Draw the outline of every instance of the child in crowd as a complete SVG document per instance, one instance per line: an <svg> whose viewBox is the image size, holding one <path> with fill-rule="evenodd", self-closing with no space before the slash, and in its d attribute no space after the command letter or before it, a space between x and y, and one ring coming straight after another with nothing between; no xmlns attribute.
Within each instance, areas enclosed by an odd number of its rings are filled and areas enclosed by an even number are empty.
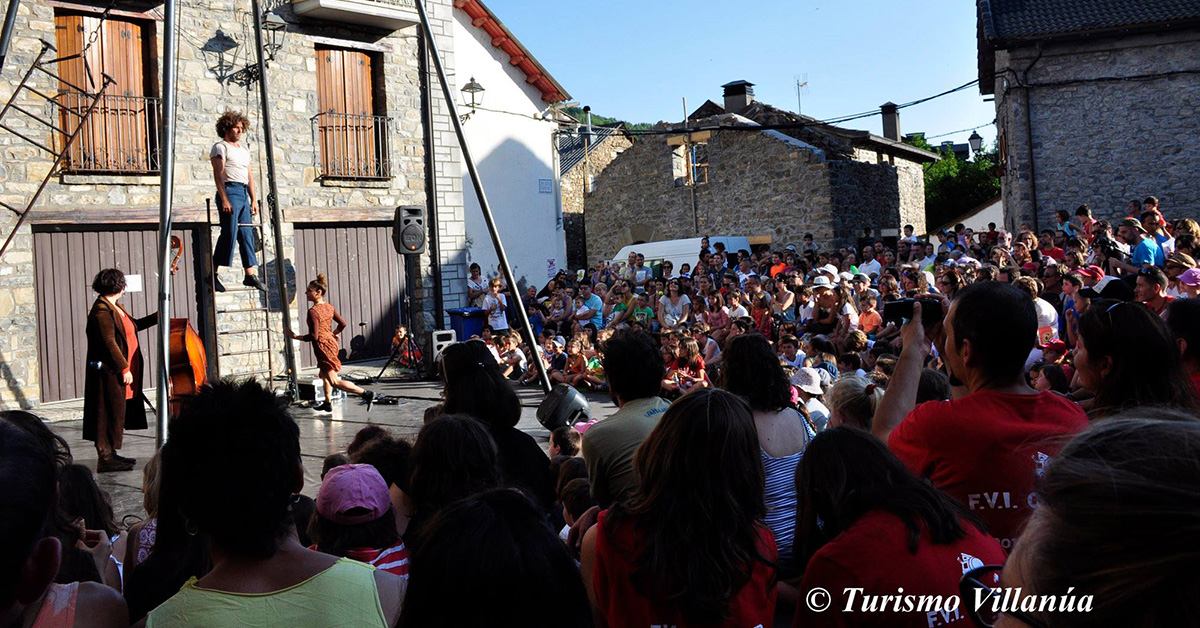
<svg viewBox="0 0 1200 628"><path fill-rule="evenodd" d="M694 389L700 389L709 387L710 383L698 343L693 338L686 337L679 339L675 363L669 367L662 386L669 396L676 397L686 394Z"/></svg>
<svg viewBox="0 0 1200 628"><path fill-rule="evenodd" d="M780 359L784 366L795 368L799 368L803 367L806 356L803 352L799 351L799 341L795 336L787 335L779 339Z"/></svg>
<svg viewBox="0 0 1200 628"><path fill-rule="evenodd" d="M526 304L526 309L528 318L535 335L541 335L545 322L541 307L535 300Z"/></svg>
<svg viewBox="0 0 1200 628"><path fill-rule="evenodd" d="M409 553L398 533L387 483L373 465L366 464L344 464L330 470L323 480L316 499L317 508L308 530L313 549L336 556L346 557L373 565L377 569L407 578Z"/></svg>
<svg viewBox="0 0 1200 628"><path fill-rule="evenodd" d="M554 344L552 339L546 338L540 338L541 346L537 352L539 359L534 361L529 362L529 367L518 379L519 384L524 385L532 384L537 382L540 369L547 369L546 373L550 373L551 361L554 354Z"/></svg>
<svg viewBox="0 0 1200 628"><path fill-rule="evenodd" d="M498 336L495 343L497 347L501 350L499 362L502 374L506 377L512 379L517 379L524 373L527 367L527 358L517 345L519 337L511 333Z"/></svg>
<svg viewBox="0 0 1200 628"><path fill-rule="evenodd" d="M571 427L567 426L560 426L552 431L549 444L548 452L551 458L561 455L571 457L578 456L581 444L581 435Z"/></svg>
<svg viewBox="0 0 1200 628"><path fill-rule="evenodd" d="M848 352L838 357L837 362L839 377L855 376L856 377L866 377L866 372L861 369L861 357L856 353L850 353Z"/></svg>
<svg viewBox="0 0 1200 628"><path fill-rule="evenodd" d="M598 504L591 494L591 488L589 480L585 477L572 479L561 488L558 498L562 506L562 514L567 530L585 513Z"/></svg>
<svg viewBox="0 0 1200 628"><path fill-rule="evenodd" d="M773 321L767 294L761 292L753 299L751 313L757 331L765 336L769 339L772 338L772 331Z"/></svg>
<svg viewBox="0 0 1200 628"><path fill-rule="evenodd" d="M860 296L859 301L862 307L862 311L859 316L859 329L872 338L882 327L882 319L881 315L877 310L878 298L872 293L867 293Z"/></svg>
<svg viewBox="0 0 1200 628"><path fill-rule="evenodd" d="M645 294L639 294L635 306L631 315L633 319L637 321L649 330L656 328L657 324L654 311L650 306L650 302L649 297Z"/></svg>

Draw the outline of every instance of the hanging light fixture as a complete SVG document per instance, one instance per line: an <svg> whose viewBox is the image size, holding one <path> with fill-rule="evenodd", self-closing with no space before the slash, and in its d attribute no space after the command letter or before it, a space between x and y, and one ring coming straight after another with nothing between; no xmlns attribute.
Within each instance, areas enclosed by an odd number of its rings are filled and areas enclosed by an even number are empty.
<svg viewBox="0 0 1200 628"><path fill-rule="evenodd" d="M983 138L977 132L973 130L972 135L967 139L972 153L977 153L981 150Z"/></svg>
<svg viewBox="0 0 1200 628"><path fill-rule="evenodd" d="M482 103L485 88L474 79L473 75L467 84L461 90L464 94L467 102L465 104L470 107L470 111L460 117L464 124Z"/></svg>
<svg viewBox="0 0 1200 628"><path fill-rule="evenodd" d="M266 39L264 43L265 53L265 57L267 61L274 60L276 53L282 48L284 35L286 31L286 22L278 15L274 13L267 13L263 21L263 30L265 31Z"/></svg>

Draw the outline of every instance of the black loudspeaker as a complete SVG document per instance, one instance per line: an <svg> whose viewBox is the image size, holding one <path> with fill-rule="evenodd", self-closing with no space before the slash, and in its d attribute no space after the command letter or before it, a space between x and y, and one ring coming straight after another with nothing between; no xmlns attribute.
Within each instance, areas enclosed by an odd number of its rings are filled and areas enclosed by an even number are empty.
<svg viewBox="0 0 1200 628"><path fill-rule="evenodd" d="M590 408L589 403L585 396L573 387L564 383L557 384L537 408L537 418L540 424L551 431L559 427L572 425L576 422L587 422L590 418Z"/></svg>
<svg viewBox="0 0 1200 628"><path fill-rule="evenodd" d="M425 226L424 208L417 206L398 206L396 210L392 237L395 248L398 254L412 255L423 254L426 249L427 238Z"/></svg>

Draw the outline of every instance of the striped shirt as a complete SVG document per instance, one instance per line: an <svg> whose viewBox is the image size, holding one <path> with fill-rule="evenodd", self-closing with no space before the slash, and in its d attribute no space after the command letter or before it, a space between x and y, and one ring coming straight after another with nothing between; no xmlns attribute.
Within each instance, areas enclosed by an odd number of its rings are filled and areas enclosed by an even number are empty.
<svg viewBox="0 0 1200 628"><path fill-rule="evenodd" d="M785 574L792 571L789 567L793 554L794 531L797 503L795 472L803 454L803 450L783 457L773 457L760 447L760 452L765 475L765 490L764 499L767 511L765 522L775 537L781 569ZM805 421L805 448L814 436Z"/></svg>
<svg viewBox="0 0 1200 628"><path fill-rule="evenodd" d="M399 540L392 546L384 549L362 548L357 548L349 550L346 557L369 564L379 569L402 577L407 579L409 568L409 553L403 541Z"/></svg>

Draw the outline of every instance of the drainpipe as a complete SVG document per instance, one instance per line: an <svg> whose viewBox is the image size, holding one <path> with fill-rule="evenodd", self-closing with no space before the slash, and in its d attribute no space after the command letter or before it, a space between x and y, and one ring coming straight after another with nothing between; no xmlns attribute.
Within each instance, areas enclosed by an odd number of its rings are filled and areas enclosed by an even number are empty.
<svg viewBox="0 0 1200 628"><path fill-rule="evenodd" d="M429 249L434 288L434 326L436 330L444 330L444 299L441 264L435 159L434 150L434 110L431 87L429 81L429 54L425 36L418 39L419 73L419 85L422 96L421 105L425 129L424 140L425 166L426 175L427 219L429 238ZM429 32L428 37L434 36Z"/></svg>

